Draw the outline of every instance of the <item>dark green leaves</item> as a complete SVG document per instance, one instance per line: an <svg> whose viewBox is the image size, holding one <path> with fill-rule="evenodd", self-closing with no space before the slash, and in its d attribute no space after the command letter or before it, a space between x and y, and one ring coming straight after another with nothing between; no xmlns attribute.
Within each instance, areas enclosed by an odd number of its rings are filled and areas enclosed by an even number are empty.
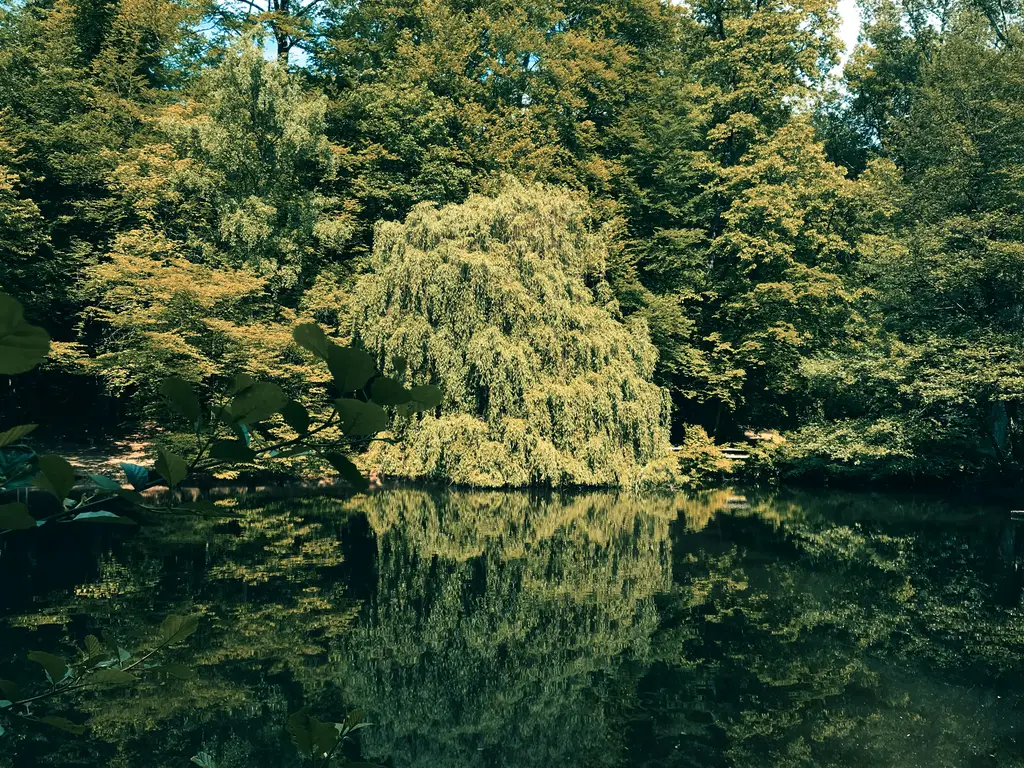
<svg viewBox="0 0 1024 768"><path fill-rule="evenodd" d="M233 424L246 425L255 424L268 418L282 409L289 400L280 386L267 382L256 382L236 395L228 407L228 414Z"/></svg>
<svg viewBox="0 0 1024 768"><path fill-rule="evenodd" d="M78 725L65 718L54 716L39 717L40 722L76 735L80 735L84 734L86 730L85 726Z"/></svg>
<svg viewBox="0 0 1024 768"><path fill-rule="evenodd" d="M327 360L334 344L324 333L320 326L313 323L305 323L297 326L293 329L293 338L298 345L306 349L322 360Z"/></svg>
<svg viewBox="0 0 1024 768"><path fill-rule="evenodd" d="M46 331L39 327L31 325L24 320L22 305L12 297L4 293L0 293L0 374L9 375L23 373L37 366L49 353L50 339Z"/></svg>
<svg viewBox="0 0 1024 768"><path fill-rule="evenodd" d="M0 530L27 530L36 527L36 521L29 513L28 508L24 503L16 502L7 504L0 505Z"/></svg>
<svg viewBox="0 0 1024 768"><path fill-rule="evenodd" d="M399 382L393 379L381 376L373 381L371 389L371 398L376 404L392 406L402 405L412 400L412 394Z"/></svg>
<svg viewBox="0 0 1024 768"><path fill-rule="evenodd" d="M342 429L347 437L364 437L373 435L387 428L388 418L386 412L378 405L349 398L342 398L335 401L336 407L340 416Z"/></svg>
<svg viewBox="0 0 1024 768"><path fill-rule="evenodd" d="M177 663L163 665L159 670L179 680L188 681L195 679L197 677L195 670L183 664Z"/></svg>
<svg viewBox="0 0 1024 768"><path fill-rule="evenodd" d="M241 440L217 440L212 445L210 451L211 457L222 461L235 462L251 462L255 457L255 452Z"/></svg>
<svg viewBox="0 0 1024 768"><path fill-rule="evenodd" d="M158 457L154 467L156 471L165 481L169 488L173 488L180 484L187 477L188 471L188 466L184 459L172 452L160 447L158 450Z"/></svg>
<svg viewBox="0 0 1024 768"><path fill-rule="evenodd" d="M280 411L282 416L287 424L300 435L305 435L309 430L311 421L307 409L298 402L293 400L287 403Z"/></svg>
<svg viewBox="0 0 1024 768"><path fill-rule="evenodd" d="M327 361L329 370L340 393L345 394L362 389L376 373L376 365L372 357L362 351L349 347L342 347L334 346L331 351Z"/></svg>
<svg viewBox="0 0 1024 768"><path fill-rule="evenodd" d="M202 419L202 408L199 400L191 384L176 375L164 380L160 388L160 394L166 398L173 410L187 419L193 426L198 426Z"/></svg>
<svg viewBox="0 0 1024 768"><path fill-rule="evenodd" d="M59 456L53 455L45 455L38 458L38 462L40 473L36 478L34 482L37 487L52 493L59 499L63 501L67 496L75 482L75 470L66 460Z"/></svg>
<svg viewBox="0 0 1024 768"><path fill-rule="evenodd" d="M137 676L123 670L111 667L99 670L89 676L87 680L91 683L109 685L122 685L136 683L139 679Z"/></svg>
<svg viewBox="0 0 1024 768"><path fill-rule="evenodd" d="M363 351L350 347L339 346L329 339L317 324L308 323L298 325L293 331L293 337L298 345L313 353L318 358L326 361L339 391L344 394L363 389L376 372L376 365L374 359Z"/></svg>
<svg viewBox="0 0 1024 768"><path fill-rule="evenodd" d="M0 433L0 448L15 443L19 441L36 429L38 425L34 424L16 426Z"/></svg>
<svg viewBox="0 0 1024 768"><path fill-rule="evenodd" d="M443 398L441 389L434 385L420 385L410 389L411 401L411 405L417 410L429 410L434 408L440 406Z"/></svg>
<svg viewBox="0 0 1024 768"><path fill-rule="evenodd" d="M81 523L92 523L128 525L137 525L136 521L130 518L118 515L109 511L97 510L79 513L72 518L72 522Z"/></svg>
<svg viewBox="0 0 1024 768"><path fill-rule="evenodd" d="M64 680L69 673L70 669L66 662L61 658L50 653L39 651L33 651L28 654L28 660L40 664L45 671L47 676L51 683L56 684Z"/></svg>
<svg viewBox="0 0 1024 768"><path fill-rule="evenodd" d="M122 462L120 466L124 473L129 483L136 491L143 490L148 486L150 473L148 468L135 464Z"/></svg>
<svg viewBox="0 0 1024 768"><path fill-rule="evenodd" d="M324 722L309 715L303 710L290 716L286 729L298 749L304 758L315 759L331 753L338 745L340 738L340 734L335 724Z"/></svg>
<svg viewBox="0 0 1024 768"><path fill-rule="evenodd" d="M185 639L195 632L198 626L200 616L196 615L185 617L174 615L169 615L162 623L159 630L159 640L161 645L168 645L179 642Z"/></svg>
<svg viewBox="0 0 1024 768"><path fill-rule="evenodd" d="M343 479L359 491L365 491L369 486L368 482L358 469L348 458L341 454L335 453L330 453L325 456L325 458Z"/></svg>

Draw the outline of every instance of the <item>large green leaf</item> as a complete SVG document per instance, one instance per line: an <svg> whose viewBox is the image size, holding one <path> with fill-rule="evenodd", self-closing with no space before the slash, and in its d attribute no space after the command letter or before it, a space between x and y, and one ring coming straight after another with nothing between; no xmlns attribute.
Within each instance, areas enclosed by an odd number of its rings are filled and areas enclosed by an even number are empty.
<svg viewBox="0 0 1024 768"><path fill-rule="evenodd" d="M7 375L20 374L35 368L49 353L50 339L46 331L25 321L21 304L8 294L0 292L0 374Z"/></svg>
<svg viewBox="0 0 1024 768"><path fill-rule="evenodd" d="M36 527L37 522L29 513L28 507L23 503L15 502L6 504L0 505L0 530L27 530Z"/></svg>
<svg viewBox="0 0 1024 768"><path fill-rule="evenodd" d="M378 404L392 406L402 405L412 400L412 394L399 382L393 379L385 377L381 377L374 380L371 387L371 400Z"/></svg>
<svg viewBox="0 0 1024 768"><path fill-rule="evenodd" d="M88 677L88 681L95 684L114 685L119 685L132 684L140 680L137 676L123 670L115 668L107 668L96 671Z"/></svg>
<svg viewBox="0 0 1024 768"><path fill-rule="evenodd" d="M241 440L230 440L222 439L213 443L210 450L210 456L221 461L236 462L251 462L255 457L255 452Z"/></svg>
<svg viewBox="0 0 1024 768"><path fill-rule="evenodd" d="M378 405L349 398L336 399L335 404L341 419L341 427L347 437L362 437L371 436L385 429L388 423L387 413Z"/></svg>
<svg viewBox="0 0 1024 768"><path fill-rule="evenodd" d="M36 429L38 425L34 424L19 425L0 433L0 447L2 447L16 443Z"/></svg>
<svg viewBox="0 0 1024 768"><path fill-rule="evenodd" d="M333 723L327 723L310 716L303 710L290 716L288 721L287 730L296 746L304 757L312 759L322 757L335 749L340 739L339 731Z"/></svg>
<svg viewBox="0 0 1024 768"><path fill-rule="evenodd" d="M327 362L334 381L340 393L344 394L363 389L376 372L376 365L374 359L363 351L350 347L334 346L330 351Z"/></svg>
<svg viewBox="0 0 1024 768"><path fill-rule="evenodd" d="M192 424L198 426L202 419L202 406L191 384L178 376L172 376L164 380L160 388L160 394L164 396L175 411L186 418Z"/></svg>
<svg viewBox="0 0 1024 768"><path fill-rule="evenodd" d="M69 671L69 667L64 659L49 653L40 651L33 651L28 654L28 659L42 666L51 682L55 684L60 682L65 679Z"/></svg>
<svg viewBox="0 0 1024 768"><path fill-rule="evenodd" d="M13 682L8 680L0 680L0 693L1 693L10 700L17 701L21 699L21 691L20 686Z"/></svg>
<svg viewBox="0 0 1024 768"><path fill-rule="evenodd" d="M416 410L430 410L440 405L442 401L443 397L441 389L434 385L419 385L410 389L411 401L410 405Z"/></svg>
<svg viewBox="0 0 1024 768"><path fill-rule="evenodd" d="M264 420L276 413L287 404L288 398L280 386L269 382L257 382L240 393L232 401L229 407L230 420L236 424L254 424Z"/></svg>
<svg viewBox="0 0 1024 768"><path fill-rule="evenodd" d="M162 623L159 630L159 638L161 645L167 645L180 642L188 637L195 632L198 626L200 616L196 615L184 617L176 615L169 615Z"/></svg>
<svg viewBox="0 0 1024 768"><path fill-rule="evenodd" d="M310 424L310 418L307 410L303 405L296 401L292 400L285 405L281 410L281 414L287 424L294 430L301 435L305 435L309 430Z"/></svg>
<svg viewBox="0 0 1024 768"><path fill-rule="evenodd" d="M78 725L65 718L54 716L39 717L40 722L76 735L80 735L84 734L86 730L85 726Z"/></svg>
<svg viewBox="0 0 1024 768"><path fill-rule="evenodd" d="M331 350L335 345L325 334L319 325L312 323L306 323L296 326L293 330L293 338L298 345L308 350L321 359L327 360Z"/></svg>
<svg viewBox="0 0 1024 768"><path fill-rule="evenodd" d="M369 487L369 483L356 466L348 458L341 454L337 453L325 454L325 458L345 481L358 490L364 491Z"/></svg>
<svg viewBox="0 0 1024 768"><path fill-rule="evenodd" d="M86 523L116 524L123 525L137 525L136 521L130 518L118 515L108 511L100 510L78 513L71 522Z"/></svg>
<svg viewBox="0 0 1024 768"><path fill-rule="evenodd" d="M157 472L166 482L169 488L173 488L180 484L187 477L188 471L188 466L185 460L173 452L160 447L158 449L158 457L154 467Z"/></svg>
<svg viewBox="0 0 1024 768"><path fill-rule="evenodd" d="M63 458L56 455L46 455L38 457L38 464L40 473L35 480L36 486L53 494L62 501L67 497L75 482L75 469Z"/></svg>
<svg viewBox="0 0 1024 768"><path fill-rule="evenodd" d="M145 489L149 483L150 473L149 469L140 465L124 462L119 464L124 473L130 485L137 491Z"/></svg>

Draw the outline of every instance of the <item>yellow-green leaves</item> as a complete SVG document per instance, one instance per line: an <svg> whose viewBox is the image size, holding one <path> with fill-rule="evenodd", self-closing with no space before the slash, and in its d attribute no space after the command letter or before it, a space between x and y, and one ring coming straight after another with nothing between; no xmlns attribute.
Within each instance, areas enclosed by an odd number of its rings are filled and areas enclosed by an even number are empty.
<svg viewBox="0 0 1024 768"><path fill-rule="evenodd" d="M12 297L4 293L0 293L0 374L9 375L24 373L36 367L48 354L50 346L50 339L46 331L25 321L21 304Z"/></svg>
<svg viewBox="0 0 1024 768"><path fill-rule="evenodd" d="M36 429L38 425L34 424L17 426L0 433L0 448L16 443Z"/></svg>

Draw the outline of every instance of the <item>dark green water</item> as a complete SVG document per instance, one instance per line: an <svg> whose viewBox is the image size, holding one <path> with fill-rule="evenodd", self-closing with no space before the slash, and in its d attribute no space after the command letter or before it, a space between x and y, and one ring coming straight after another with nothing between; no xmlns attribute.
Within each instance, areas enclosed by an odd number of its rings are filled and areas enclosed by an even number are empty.
<svg viewBox="0 0 1024 768"><path fill-rule="evenodd" d="M32 688L42 673L24 655L38 649L73 658L88 634L105 630L139 646L167 613L202 613L201 629L170 655L199 671L192 683L149 676L139 685L47 702L36 714L58 714L91 727L82 737L0 716L0 766L185 767L200 750L214 757L218 768L277 768L301 764L283 729L289 713L304 705L327 721L358 705L371 723L347 754L398 768L559 768L563 766L928 766L1024 766L1024 523L1012 523L1004 509L974 508L937 499L831 494L784 494L730 506L728 491L702 497L558 496L401 490L360 499L240 497L233 521L181 520L128 530L53 528L6 541L0 560L0 676Z"/></svg>

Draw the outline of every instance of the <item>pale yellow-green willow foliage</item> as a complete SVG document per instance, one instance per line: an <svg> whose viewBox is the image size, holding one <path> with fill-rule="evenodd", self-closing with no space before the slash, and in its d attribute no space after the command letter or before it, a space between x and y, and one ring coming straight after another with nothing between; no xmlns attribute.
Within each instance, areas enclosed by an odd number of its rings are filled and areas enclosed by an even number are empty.
<svg viewBox="0 0 1024 768"><path fill-rule="evenodd" d="M623 322L604 277L607 245L590 225L587 205L571 193L556 188L511 183L496 197L474 196L462 205L416 207L404 224L384 223L377 228L371 273L358 291L361 303L358 332L368 347L378 354L385 371L392 370L396 356L406 359L414 383L437 383L445 393L441 412L420 417L403 435L402 444L379 449L372 458L385 473L481 486L563 485L626 485L671 480L676 473L669 449L670 398L651 379L658 354L643 322Z"/></svg>

